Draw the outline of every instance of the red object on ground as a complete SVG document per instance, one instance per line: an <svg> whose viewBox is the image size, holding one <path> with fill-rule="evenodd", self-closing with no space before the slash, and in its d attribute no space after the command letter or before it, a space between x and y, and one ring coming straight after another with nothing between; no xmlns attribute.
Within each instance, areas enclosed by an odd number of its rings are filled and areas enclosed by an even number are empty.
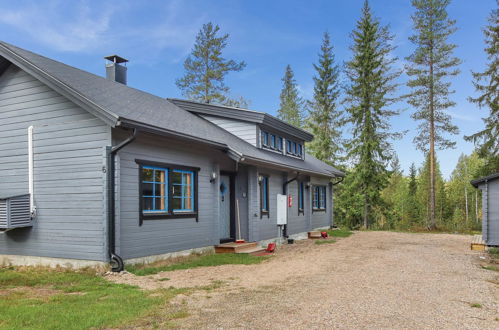
<svg viewBox="0 0 499 330"><path fill-rule="evenodd" d="M328 233L324 231L322 232L321 233L322 238L327 238L328 237Z"/></svg>
<svg viewBox="0 0 499 330"><path fill-rule="evenodd" d="M267 247L266 251L271 253L275 251L276 245L276 243L269 243Z"/></svg>

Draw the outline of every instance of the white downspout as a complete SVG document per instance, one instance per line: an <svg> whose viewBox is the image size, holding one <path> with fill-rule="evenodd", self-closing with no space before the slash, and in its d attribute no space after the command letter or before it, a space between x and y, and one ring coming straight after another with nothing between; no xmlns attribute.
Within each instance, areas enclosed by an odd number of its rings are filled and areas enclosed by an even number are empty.
<svg viewBox="0 0 499 330"><path fill-rule="evenodd" d="M30 210L31 218L33 219L36 215L36 209L34 201L34 182L33 149L33 126L29 126L31 127L28 127L28 180L30 200Z"/></svg>

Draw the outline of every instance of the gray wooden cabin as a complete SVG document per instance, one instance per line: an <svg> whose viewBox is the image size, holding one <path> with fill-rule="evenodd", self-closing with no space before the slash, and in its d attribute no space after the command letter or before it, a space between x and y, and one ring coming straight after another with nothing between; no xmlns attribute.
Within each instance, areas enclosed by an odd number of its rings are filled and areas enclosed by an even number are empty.
<svg viewBox="0 0 499 330"><path fill-rule="evenodd" d="M499 172L470 182L471 184L482 191L482 238L485 243L490 246L499 246Z"/></svg>
<svg viewBox="0 0 499 330"><path fill-rule="evenodd" d="M285 123L266 113L172 99L166 99L126 86L126 60L118 56L107 57L106 79L0 41L0 193L0 263L23 264L57 264L80 265L127 261L134 262L175 252L207 247L240 237L248 241L265 241L281 236L296 237L313 229L332 225L333 184L343 173L305 153L305 142L313 140L312 134ZM16 227L1 219L9 212L1 206L14 203L17 196L25 196ZM290 196L286 225L277 226L276 208L278 193Z"/></svg>

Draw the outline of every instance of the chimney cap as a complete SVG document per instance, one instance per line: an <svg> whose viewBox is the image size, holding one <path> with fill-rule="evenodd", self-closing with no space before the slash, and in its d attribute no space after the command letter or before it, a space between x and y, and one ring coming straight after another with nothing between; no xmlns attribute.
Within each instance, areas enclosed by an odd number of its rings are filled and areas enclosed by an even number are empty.
<svg viewBox="0 0 499 330"><path fill-rule="evenodd" d="M104 58L114 63L124 63L128 62L128 60L124 58L117 55L112 55L104 57Z"/></svg>

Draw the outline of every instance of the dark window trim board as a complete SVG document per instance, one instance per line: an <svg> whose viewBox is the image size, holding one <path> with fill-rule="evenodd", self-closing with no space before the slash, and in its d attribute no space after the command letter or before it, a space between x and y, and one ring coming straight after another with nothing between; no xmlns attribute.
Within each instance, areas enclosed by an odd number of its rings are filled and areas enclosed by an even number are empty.
<svg viewBox="0 0 499 330"><path fill-rule="evenodd" d="M199 223L198 200L199 189L198 184L198 180L200 168L198 167L191 167L187 166L140 159L135 159L135 161L139 166L139 173L138 177L139 181L139 196L138 200L139 204L139 226L142 226L144 220L160 220L177 219L188 218L195 219L195 221ZM164 168L168 170L168 175L170 175L171 170L185 170L194 172L194 212L175 212L171 210L173 199L171 192L172 190L172 181L168 176L168 207L169 211L164 213L158 213L144 214L143 210L142 191L143 186L142 185L143 178L142 173L143 166L155 166Z"/></svg>

